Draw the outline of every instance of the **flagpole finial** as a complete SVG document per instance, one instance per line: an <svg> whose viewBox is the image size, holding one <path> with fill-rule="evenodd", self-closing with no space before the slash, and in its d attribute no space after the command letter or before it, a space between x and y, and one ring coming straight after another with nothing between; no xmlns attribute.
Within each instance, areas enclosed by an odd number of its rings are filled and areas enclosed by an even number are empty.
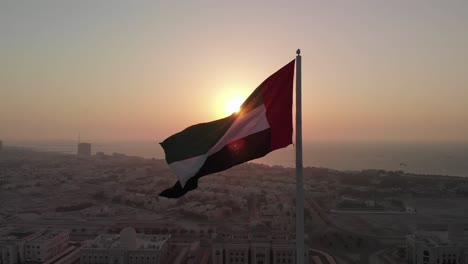
<svg viewBox="0 0 468 264"><path fill-rule="evenodd" d="M300 55L300 49L297 49L296 54L299 55Z"/></svg>

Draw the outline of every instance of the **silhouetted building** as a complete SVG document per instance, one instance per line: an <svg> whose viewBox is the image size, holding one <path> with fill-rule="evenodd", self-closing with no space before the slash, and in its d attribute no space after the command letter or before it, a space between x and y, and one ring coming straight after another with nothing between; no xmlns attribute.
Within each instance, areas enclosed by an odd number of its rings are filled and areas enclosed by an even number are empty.
<svg viewBox="0 0 468 264"><path fill-rule="evenodd" d="M95 155L96 157L101 158L105 158L106 156L104 152L97 152Z"/></svg>
<svg viewBox="0 0 468 264"><path fill-rule="evenodd" d="M171 235L153 235L137 234L135 230L130 227L126 227L118 234L102 234L93 240L84 245L81 251L80 264L100 264L104 263L121 264L156 264L165 263L168 251L168 241Z"/></svg>
<svg viewBox="0 0 468 264"><path fill-rule="evenodd" d="M78 150L77 154L80 156L91 156L91 144L89 143L79 143L78 146Z"/></svg>
<svg viewBox="0 0 468 264"><path fill-rule="evenodd" d="M447 230L419 231L406 237L406 247L407 263L412 264L449 264L453 263L460 264L468 264L468 232L468 226L458 225L451 225Z"/></svg>
<svg viewBox="0 0 468 264"><path fill-rule="evenodd" d="M2 150L3 144L2 140L0 140L0 152Z"/></svg>

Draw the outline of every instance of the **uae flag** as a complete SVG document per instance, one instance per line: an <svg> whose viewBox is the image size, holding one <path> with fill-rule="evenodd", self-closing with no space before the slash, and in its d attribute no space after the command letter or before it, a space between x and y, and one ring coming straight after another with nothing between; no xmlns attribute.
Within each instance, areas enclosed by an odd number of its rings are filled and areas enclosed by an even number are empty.
<svg viewBox="0 0 468 264"><path fill-rule="evenodd" d="M165 153L166 161L179 179L174 186L160 193L160 197L177 198L198 187L198 179L203 176L224 170L244 162L262 157L274 150L285 147L292 143L292 134L293 130L292 117L293 88L294 66L295 60L293 60L261 83L246 100L242 105L239 111L225 118L206 123L197 124L169 137L161 143Z"/></svg>

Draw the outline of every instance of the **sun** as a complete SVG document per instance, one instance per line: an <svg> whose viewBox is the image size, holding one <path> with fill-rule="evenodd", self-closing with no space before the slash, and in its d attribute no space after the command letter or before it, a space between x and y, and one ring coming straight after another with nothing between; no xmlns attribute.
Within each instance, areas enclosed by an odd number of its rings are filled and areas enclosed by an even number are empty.
<svg viewBox="0 0 468 264"><path fill-rule="evenodd" d="M214 94L213 103L214 101L213 108L213 116L217 118L224 118L232 115L233 114L237 114L241 111L241 106L249 95L249 91L242 88L243 85L237 85L234 83L227 87L223 87L222 91L218 89L219 93Z"/></svg>
<svg viewBox="0 0 468 264"><path fill-rule="evenodd" d="M226 102L225 109L227 115L230 115L239 111L241 106L244 100L238 97L234 97L232 98L231 98Z"/></svg>

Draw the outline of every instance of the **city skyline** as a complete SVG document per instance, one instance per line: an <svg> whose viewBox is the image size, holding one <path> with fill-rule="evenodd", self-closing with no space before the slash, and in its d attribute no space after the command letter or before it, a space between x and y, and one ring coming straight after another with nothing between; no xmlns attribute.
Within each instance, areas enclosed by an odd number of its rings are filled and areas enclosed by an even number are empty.
<svg viewBox="0 0 468 264"><path fill-rule="evenodd" d="M303 79L304 141L468 141L468 90L463 87L468 77L466 66L468 37L464 30L468 24L468 3L461 1L336 2L300 1L295 3L271 2L222 2L206 1L191 3L106 1L65 3L52 1L31 2L21 1L7 1L0 4L0 86L2 90L0 98L0 137L5 142L13 140L36 140L75 139L78 130L89 141L118 140L146 140L159 141L191 124L210 121L226 116L226 108L232 100L243 100L271 73L294 58L296 49L301 48L303 56Z"/></svg>
<svg viewBox="0 0 468 264"><path fill-rule="evenodd" d="M115 154L111 155L99 154L87 156L35 151L29 149L6 146L0 153L0 199L7 202L0 203L0 262L14 264L37 262L47 264L91 264L95 263L146 264L206 263L245 264L295 263L295 189L294 168L245 163L201 179L199 188L178 199L168 199L158 196L157 191L173 185L174 175L165 161ZM466 223L466 203L468 195L468 178L373 169L354 171L307 167L304 171L304 217L307 264L394 263L468 263L468 227Z"/></svg>

